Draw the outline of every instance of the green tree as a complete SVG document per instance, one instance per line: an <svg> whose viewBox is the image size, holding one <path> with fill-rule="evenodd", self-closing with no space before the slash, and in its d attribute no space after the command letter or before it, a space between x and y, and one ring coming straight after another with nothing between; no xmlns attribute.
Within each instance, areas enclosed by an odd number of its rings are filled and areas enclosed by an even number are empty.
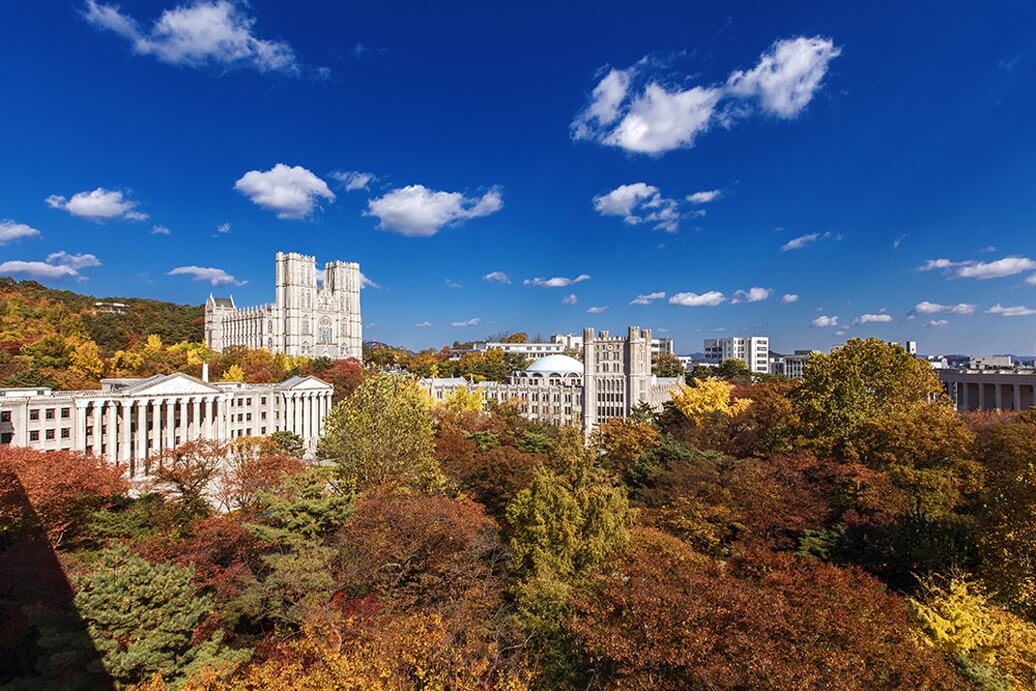
<svg viewBox="0 0 1036 691"><path fill-rule="evenodd" d="M575 683L583 664L561 623L569 616L572 590L594 568L628 543L631 516L625 491L617 486L612 476L595 464L594 453L585 451L577 434L570 433L558 441L555 460L548 466L538 467L529 486L518 493L506 509L507 519L511 526L512 566L518 578L515 588L519 620L532 637L532 645L541 657L550 684L557 686Z"/></svg>
<svg viewBox="0 0 1036 691"><path fill-rule="evenodd" d="M267 438L273 446L276 453L297 458L301 458L304 453L304 442L300 436L294 433L287 431L280 431L272 434Z"/></svg>
<svg viewBox="0 0 1036 691"><path fill-rule="evenodd" d="M405 375L380 374L368 378L344 401L334 406L328 418L326 430L319 443L319 456L335 461L344 480L359 488L365 488L386 483L403 483L431 489L442 486L444 477L434 456L434 431L429 402L415 380Z"/></svg>
<svg viewBox="0 0 1036 691"><path fill-rule="evenodd" d="M141 683L157 673L167 682L178 682L205 668L224 668L236 665L249 657L251 651L231 649L224 646L220 632L195 640L196 631L213 606L211 597L198 592L193 582L194 569L174 564L150 564L120 544L99 552L94 570L74 579L77 590L74 603L103 659L105 669L119 686Z"/></svg>
<svg viewBox="0 0 1036 691"><path fill-rule="evenodd" d="M656 376L663 377L683 377L685 374L685 369L682 362L674 355L670 353L660 353L653 364L653 372Z"/></svg>
<svg viewBox="0 0 1036 691"><path fill-rule="evenodd" d="M928 364L914 357L898 346L885 343L878 339L852 339L832 354L817 354L807 363L802 381L792 394L807 443L822 455L831 455L848 460L859 460L861 455L861 431L863 427L911 403L926 401L943 391L940 382Z"/></svg>
<svg viewBox="0 0 1036 691"><path fill-rule="evenodd" d="M332 572L335 550L326 545L325 538L344 523L352 511L352 492L335 481L334 470L327 468L312 468L287 477L281 491L259 493L263 522L243 525L266 547L261 559L265 567L259 578L243 591L234 608L256 621L269 620L279 624L300 625L310 617L323 611L334 590Z"/></svg>

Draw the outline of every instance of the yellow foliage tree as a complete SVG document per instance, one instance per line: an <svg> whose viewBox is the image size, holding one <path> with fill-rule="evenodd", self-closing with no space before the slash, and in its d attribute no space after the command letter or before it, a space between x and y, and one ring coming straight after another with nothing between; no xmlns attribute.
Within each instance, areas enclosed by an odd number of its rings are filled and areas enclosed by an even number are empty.
<svg viewBox="0 0 1036 691"><path fill-rule="evenodd" d="M923 594L920 599L910 598L910 604L920 624L928 644L980 664L995 668L1021 688L1036 688L1036 625L1029 622L995 605L979 585L962 577L954 577L944 580L934 576L923 584Z"/></svg>
<svg viewBox="0 0 1036 691"><path fill-rule="evenodd" d="M222 379L225 382L244 382L245 378L245 374L243 370L240 366L235 364L236 365L232 365L223 372Z"/></svg>
<svg viewBox="0 0 1036 691"><path fill-rule="evenodd" d="M118 377L134 375L142 365L144 361L144 357L142 353L132 350L119 350L114 353L109 362L109 370L113 375Z"/></svg>
<svg viewBox="0 0 1036 691"><path fill-rule="evenodd" d="M74 375L88 381L98 381L103 374L105 365L96 343L92 340L86 339L75 345L70 356L69 372Z"/></svg>
<svg viewBox="0 0 1036 691"><path fill-rule="evenodd" d="M165 349L161 337L156 334L151 334L147 336L144 346L144 353L150 355L156 354L161 352Z"/></svg>
<svg viewBox="0 0 1036 691"><path fill-rule="evenodd" d="M707 378L694 381L693 385L680 384L680 391L673 396L673 402L676 407L687 419L694 420L707 416L720 415L730 417L744 412L751 404L751 400L746 398L732 398L732 392L735 386L728 382L715 378Z"/></svg>
<svg viewBox="0 0 1036 691"><path fill-rule="evenodd" d="M483 394L481 388L477 387L470 389L466 387L458 387L441 404L447 413L454 414L467 413L465 412L476 413L482 412L483 408Z"/></svg>

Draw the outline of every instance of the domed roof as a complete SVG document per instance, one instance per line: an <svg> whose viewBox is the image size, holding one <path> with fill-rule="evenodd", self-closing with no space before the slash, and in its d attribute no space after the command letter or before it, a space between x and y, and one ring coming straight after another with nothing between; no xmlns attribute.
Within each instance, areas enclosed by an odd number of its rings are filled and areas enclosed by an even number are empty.
<svg viewBox="0 0 1036 691"><path fill-rule="evenodd" d="M572 374L577 374L582 375L584 371L583 363L576 359L566 355L560 354L552 354L536 360L527 367L525 371L530 373L551 374L563 375Z"/></svg>

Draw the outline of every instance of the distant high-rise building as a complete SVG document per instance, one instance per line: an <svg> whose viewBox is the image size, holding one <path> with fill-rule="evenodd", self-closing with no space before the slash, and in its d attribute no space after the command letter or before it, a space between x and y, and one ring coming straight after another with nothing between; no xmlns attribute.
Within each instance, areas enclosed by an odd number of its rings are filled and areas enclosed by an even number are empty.
<svg viewBox="0 0 1036 691"><path fill-rule="evenodd" d="M768 374L770 370L769 353L769 341L767 336L753 336L749 337L733 337L713 339L705 339L704 346L706 363L719 364L727 360L739 360L745 363L753 373Z"/></svg>
<svg viewBox="0 0 1036 691"><path fill-rule="evenodd" d="M362 329L360 307L361 274L358 263L336 261L325 264L323 286L318 286L315 257L301 254L278 252L276 256L276 303L238 309L232 297L218 298L210 295L205 305L205 335L207 346L218 352L236 346L267 349L275 353L297 356L362 359Z"/></svg>

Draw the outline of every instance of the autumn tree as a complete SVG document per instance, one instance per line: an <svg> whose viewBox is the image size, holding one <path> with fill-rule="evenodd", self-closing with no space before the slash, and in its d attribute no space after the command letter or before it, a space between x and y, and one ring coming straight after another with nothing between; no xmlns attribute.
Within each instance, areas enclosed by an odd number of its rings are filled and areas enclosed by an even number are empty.
<svg viewBox="0 0 1036 691"><path fill-rule="evenodd" d="M986 476L986 487L979 516L978 542L982 558L981 575L992 590L1013 608L1031 618L1036 618L1036 412L1031 409L1002 424L989 425L978 432L975 455L982 460Z"/></svg>
<svg viewBox="0 0 1036 691"><path fill-rule="evenodd" d="M0 446L0 537L42 527L53 547L61 547L82 528L86 520L92 513L108 506L129 488L124 476L124 466L113 466L101 458L70 452L41 452L28 449ZM19 500L24 495L31 506L24 507Z"/></svg>
<svg viewBox="0 0 1036 691"><path fill-rule="evenodd" d="M614 472L629 485L638 484L644 480L647 473L642 458L659 445L660 435L658 431L653 425L630 418L612 418L597 426L591 437L591 445L601 452L603 464Z"/></svg>
<svg viewBox="0 0 1036 691"><path fill-rule="evenodd" d="M848 460L858 460L862 452L860 437L864 426L912 403L923 403L943 392L938 379L927 363L914 357L901 347L872 339L852 339L831 354L817 354L809 360L800 384L794 391L793 398L806 442L820 455L831 455Z"/></svg>
<svg viewBox="0 0 1036 691"><path fill-rule="evenodd" d="M149 460L151 468L151 485L154 490L170 498L179 508L180 515L187 519L208 514L208 504L214 481L230 456L230 447L216 440L200 439L165 451Z"/></svg>
<svg viewBox="0 0 1036 691"><path fill-rule="evenodd" d="M787 554L752 553L725 565L654 537L640 536L612 568L602 569L593 580L593 587L582 590L575 599L570 628L588 653L593 677L604 687L670 689L699 688L818 688L865 689L883 688L958 689L963 683L943 657L917 643L915 630L902 603L872 578L859 571L801 559Z"/></svg>
<svg viewBox="0 0 1036 691"><path fill-rule="evenodd" d="M311 361L303 370L306 374L314 376L334 386L333 399L333 404L336 404L350 396L363 380L367 373L360 362L352 358L348 359L330 360L325 358Z"/></svg>
<svg viewBox="0 0 1036 691"><path fill-rule="evenodd" d="M961 668L981 688L982 678L999 677L1004 686L1014 688L1036 688L1036 625L998 607L979 584L962 576L942 577L934 575L925 579L919 597L909 599L912 610L919 621L927 641L932 647L945 650L955 658L968 661Z"/></svg>
<svg viewBox="0 0 1036 691"><path fill-rule="evenodd" d="M380 374L365 379L349 398L333 407L318 447L320 456L335 461L344 480L360 488L395 482L429 488L441 486L444 478L433 454L434 429L429 403L416 381L404 375Z"/></svg>

